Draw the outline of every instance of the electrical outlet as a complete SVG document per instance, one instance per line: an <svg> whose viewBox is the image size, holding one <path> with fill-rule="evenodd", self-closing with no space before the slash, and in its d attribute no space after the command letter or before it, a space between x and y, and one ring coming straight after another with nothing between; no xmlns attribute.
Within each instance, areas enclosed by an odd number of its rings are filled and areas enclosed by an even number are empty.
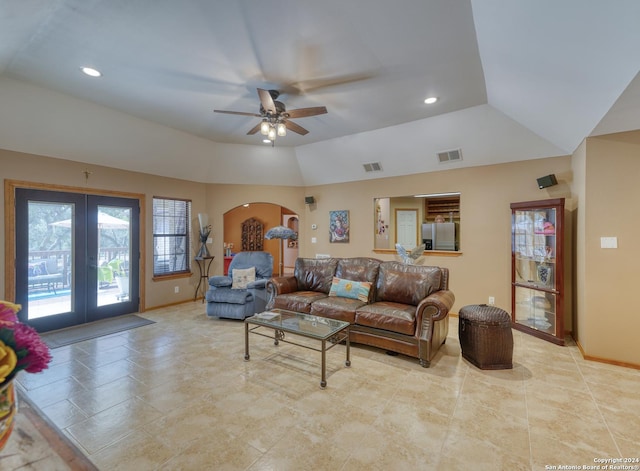
<svg viewBox="0 0 640 471"><path fill-rule="evenodd" d="M175 286L174 289L174 293L179 293L179 286Z"/></svg>
<svg viewBox="0 0 640 471"><path fill-rule="evenodd" d="M492 306L495 305L495 297L491 296L489 296L488 304Z"/></svg>

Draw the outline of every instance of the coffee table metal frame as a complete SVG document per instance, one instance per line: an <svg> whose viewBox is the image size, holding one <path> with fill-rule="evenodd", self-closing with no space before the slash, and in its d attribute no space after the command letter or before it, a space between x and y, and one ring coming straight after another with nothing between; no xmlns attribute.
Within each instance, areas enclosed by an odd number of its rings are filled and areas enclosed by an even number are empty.
<svg viewBox="0 0 640 471"><path fill-rule="evenodd" d="M349 323L338 320L325 318L308 314L278 309L274 309L245 319L245 361L250 361L249 346L249 333L273 339L276 346L281 342L299 346L321 353L321 388L325 388L327 383L326 378L326 352L342 341L346 342L346 357L345 366L351 366L350 358ZM286 332L292 334L311 339L321 340L321 348L317 348L285 339ZM273 334L269 335L258 331L261 327L273 330ZM301 327L301 322L306 325Z"/></svg>

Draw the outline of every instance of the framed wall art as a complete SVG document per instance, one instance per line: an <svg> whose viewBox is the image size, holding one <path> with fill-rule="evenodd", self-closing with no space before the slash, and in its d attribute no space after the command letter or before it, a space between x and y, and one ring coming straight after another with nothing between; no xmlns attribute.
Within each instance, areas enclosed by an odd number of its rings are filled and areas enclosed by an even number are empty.
<svg viewBox="0 0 640 471"><path fill-rule="evenodd" d="M329 211L330 222L329 226L330 230L330 243L345 243L349 242L349 210L340 210L338 211Z"/></svg>

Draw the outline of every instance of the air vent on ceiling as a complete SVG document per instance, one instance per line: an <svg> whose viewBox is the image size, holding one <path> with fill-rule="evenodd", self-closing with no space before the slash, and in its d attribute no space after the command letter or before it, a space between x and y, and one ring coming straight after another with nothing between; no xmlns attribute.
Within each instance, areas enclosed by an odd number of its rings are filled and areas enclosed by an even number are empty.
<svg viewBox="0 0 640 471"><path fill-rule="evenodd" d="M439 163L443 163L462 160L461 149L456 149L454 150L445 151L437 153Z"/></svg>
<svg viewBox="0 0 640 471"><path fill-rule="evenodd" d="M379 162L374 162L370 163L362 164L366 172L378 171L382 170L381 166Z"/></svg>

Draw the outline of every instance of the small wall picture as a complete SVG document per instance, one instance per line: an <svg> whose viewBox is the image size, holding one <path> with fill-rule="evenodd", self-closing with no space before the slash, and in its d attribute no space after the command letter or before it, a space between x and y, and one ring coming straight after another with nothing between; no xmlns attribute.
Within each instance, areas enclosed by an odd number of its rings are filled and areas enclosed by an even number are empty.
<svg viewBox="0 0 640 471"><path fill-rule="evenodd" d="M345 243L349 242L349 210L340 210L338 211L329 211L330 223L329 227L330 229L330 243Z"/></svg>

